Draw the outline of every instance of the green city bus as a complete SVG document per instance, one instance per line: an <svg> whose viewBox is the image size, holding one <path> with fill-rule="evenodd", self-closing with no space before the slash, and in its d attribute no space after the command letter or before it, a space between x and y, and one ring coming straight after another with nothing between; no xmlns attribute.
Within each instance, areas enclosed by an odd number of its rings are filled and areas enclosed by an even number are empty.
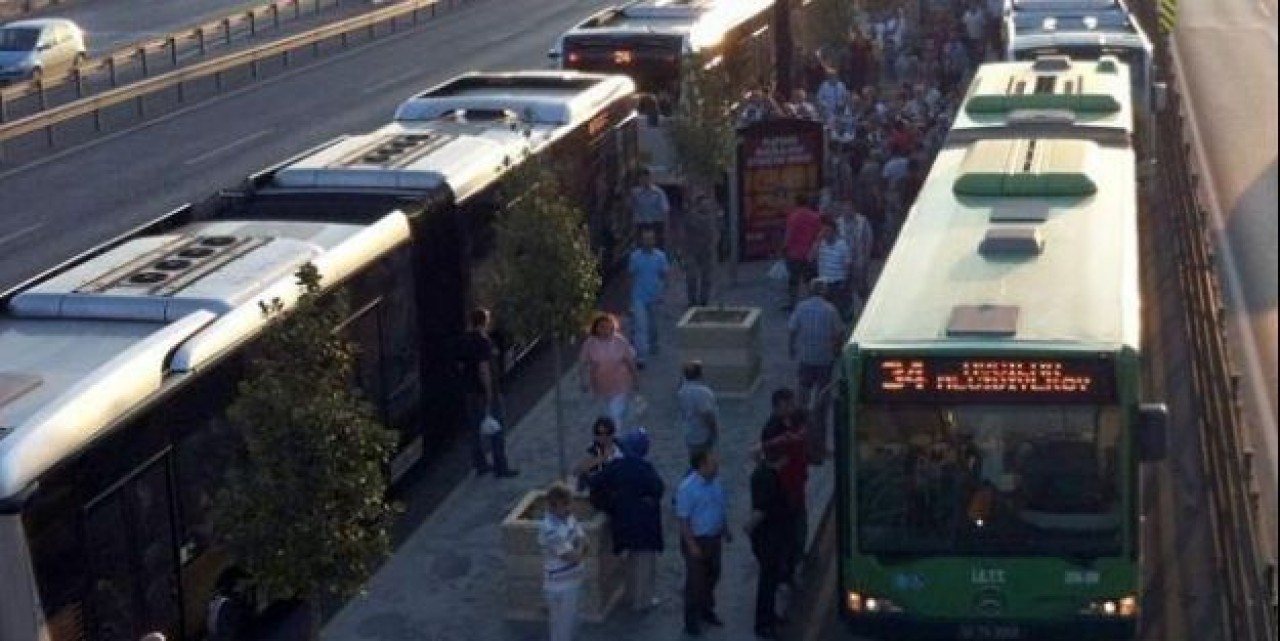
<svg viewBox="0 0 1280 641"><path fill-rule="evenodd" d="M1128 69L1114 58L1085 62L1056 58L981 66L843 354L835 415L840 611L854 631L883 638L1012 639L1098 639L1135 637L1140 603L1140 463L1163 456L1165 408L1142 402L1137 191Z"/></svg>

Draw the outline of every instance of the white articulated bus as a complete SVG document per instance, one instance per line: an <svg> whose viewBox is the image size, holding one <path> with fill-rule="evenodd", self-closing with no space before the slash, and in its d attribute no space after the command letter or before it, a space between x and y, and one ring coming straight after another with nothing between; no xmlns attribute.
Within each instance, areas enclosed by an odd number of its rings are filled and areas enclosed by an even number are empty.
<svg viewBox="0 0 1280 641"><path fill-rule="evenodd" d="M135 640L154 630L174 640L203 637L205 608L229 565L208 519L211 502L240 446L239 436L223 417L244 374L248 350L268 322L259 305L277 299L290 306L300 293L295 271L308 262L318 268L326 294L345 292L353 312L338 328L359 345L358 383L390 424L410 425L419 405L418 350L414 334L415 302L410 280L399 276L411 266L409 221L394 210L366 225L222 220L190 224L129 237L7 296L0 318L0 610L0 637L7 641ZM182 220L187 208L169 216Z"/></svg>
<svg viewBox="0 0 1280 641"><path fill-rule="evenodd" d="M163 631L170 640L203 639L206 610L217 585L240 570L219 546L206 514L240 439L222 417L243 375L246 349L263 330L260 302L297 296L296 269L308 262L318 266L327 292L344 291L353 312L340 327L359 345L355 382L401 440L389 471L393 482L462 431L462 384L453 355L470 306L481 304L475 285L491 260L495 221L515 194L508 169L532 161L550 166L585 212L601 259L615 262L629 225L622 202L636 165L635 87L629 78L572 72L535 71L461 76L406 99L393 122L372 133L343 136L254 175L201 207L201 222L188 206L0 298L0 482L0 638L4 641L134 641L148 631ZM524 350L510 341L505 371Z"/></svg>
<svg viewBox="0 0 1280 641"><path fill-rule="evenodd" d="M661 120L673 114L682 94L684 66L694 59L727 75L735 91L767 85L773 73L773 35L770 28L775 0L637 0L595 13L563 34L548 55L563 69L624 74L635 80L640 96L640 110L646 117L640 132L641 153L658 183L675 187L680 182L675 172L676 163Z"/></svg>

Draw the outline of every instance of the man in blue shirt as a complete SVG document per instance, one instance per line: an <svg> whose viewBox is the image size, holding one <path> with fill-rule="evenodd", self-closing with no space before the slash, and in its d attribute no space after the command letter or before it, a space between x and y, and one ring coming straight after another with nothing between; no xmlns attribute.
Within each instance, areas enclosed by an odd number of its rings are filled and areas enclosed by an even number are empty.
<svg viewBox="0 0 1280 641"><path fill-rule="evenodd" d="M628 274L631 280L632 342L637 354L637 366L642 367L644 358L658 353L658 321L656 313L664 295L667 277L670 267L666 254L656 247L656 238L653 230L645 230L640 237L640 246L631 253L628 262Z"/></svg>
<svg viewBox="0 0 1280 641"><path fill-rule="evenodd" d="M698 451L690 459L692 470L679 486L676 498L676 512L680 523L681 547L686 567L684 622L686 634L693 636L700 634L702 625L722 626L723 622L715 612L714 591L721 572L721 543L733 541L727 522L727 497L718 479L718 462L712 451Z"/></svg>
<svg viewBox="0 0 1280 641"><path fill-rule="evenodd" d="M632 220L638 237L646 231L654 231L657 245L665 248L671 208L670 202L664 190L656 185L649 169L643 168L640 172L640 183L632 189L630 196Z"/></svg>

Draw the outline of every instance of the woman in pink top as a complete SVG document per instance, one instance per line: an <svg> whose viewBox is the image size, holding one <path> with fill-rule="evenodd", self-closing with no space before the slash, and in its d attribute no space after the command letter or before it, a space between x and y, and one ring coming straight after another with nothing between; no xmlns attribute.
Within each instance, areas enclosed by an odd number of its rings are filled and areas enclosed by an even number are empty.
<svg viewBox="0 0 1280 641"><path fill-rule="evenodd" d="M581 385L584 391L591 394L602 406L602 414L612 418L618 433L622 432L630 394L635 389L637 382L636 351L622 334L615 318L608 314L600 314L593 319L590 334L582 344L579 360Z"/></svg>

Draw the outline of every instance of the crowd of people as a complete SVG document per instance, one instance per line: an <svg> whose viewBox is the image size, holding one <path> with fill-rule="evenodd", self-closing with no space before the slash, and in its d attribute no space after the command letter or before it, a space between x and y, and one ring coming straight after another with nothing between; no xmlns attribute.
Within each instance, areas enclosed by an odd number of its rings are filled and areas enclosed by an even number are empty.
<svg viewBox="0 0 1280 641"><path fill-rule="evenodd" d="M739 104L739 126L771 118L798 118L822 122L827 136L827 188L816 208L828 215L834 206L846 204L871 223L876 241L871 251L881 257L892 244L907 211L917 195L933 159L945 139L973 68L998 47L1002 4L999 0L980 2L943 0L942 6L914 22L907 20L900 8L873 19L867 27L852 27L846 45L837 51L819 49L799 54L798 86L787 96L779 96L767 85L747 91Z"/></svg>
<svg viewBox="0 0 1280 641"><path fill-rule="evenodd" d="M799 56L801 84L785 101L764 86L747 92L740 104L739 125L771 118L802 118L821 122L828 138L828 179L821 193L798 195L788 214L778 253L786 270L789 352L796 365L794 386L774 390L770 410L751 449L755 467L749 480L750 510L741 529L759 565L754 627L758 638L775 638L785 621L777 609L778 591L796 582L807 534L806 490L810 467L822 465L828 455L825 420L833 370L841 345L871 287L873 262L888 250L950 126L970 73L997 41L1000 1L936 0L941 9L911 23L899 9L872 20L868 29L853 28L843 52L815 51ZM721 213L712 193L687 193L685 210L674 213L669 197L645 172L631 196L638 243L625 264L629 288L630 338L617 318L604 313L594 319L579 353L580 384L600 410L583 456L573 468L576 487L557 482L546 490L547 507L539 538L545 557L545 581L552 641L568 641L572 636L587 539L571 508L576 495L609 515L614 552L625 559L631 607L645 612L662 602L655 587L657 556L665 550L662 501L669 491L648 456L650 434L630 422L629 406L647 361L658 353L660 327L657 312L677 260L685 272L688 305L707 305ZM673 421L687 449L688 471L672 491L679 550L685 562L684 630L689 636L722 625L714 595L721 570L721 546L735 535L728 516L728 491L719 480L721 425L715 392L703 381L703 364L690 360L683 365ZM509 470L495 453L492 465L481 454L476 469ZM479 384L476 402L487 398Z"/></svg>

